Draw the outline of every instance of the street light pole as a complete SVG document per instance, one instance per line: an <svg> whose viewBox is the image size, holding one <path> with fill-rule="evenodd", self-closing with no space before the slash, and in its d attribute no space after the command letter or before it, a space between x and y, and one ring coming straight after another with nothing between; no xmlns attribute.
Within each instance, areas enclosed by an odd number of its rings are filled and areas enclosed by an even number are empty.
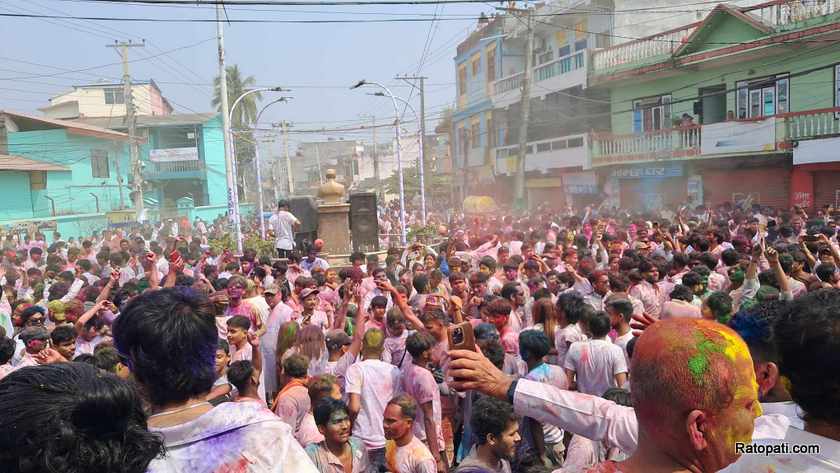
<svg viewBox="0 0 840 473"><path fill-rule="evenodd" d="M419 163L418 168L421 205L421 221L423 226L426 226L426 201L425 194L424 171L424 141L423 130L421 126L418 132L419 142ZM419 116L416 110L408 101L395 95L395 99L403 103L411 110L415 117L415 121L419 121ZM385 94L381 92L377 92L372 95L385 97Z"/></svg>
<svg viewBox="0 0 840 473"><path fill-rule="evenodd" d="M224 32L221 19L223 6L220 2L216 7L218 53L220 96L223 127L223 139L226 169L228 216L234 227L238 254L242 254L242 243L239 218L238 199L235 176L235 163L233 159L228 98L226 69L224 51Z"/></svg>
<svg viewBox="0 0 840 473"><path fill-rule="evenodd" d="M264 217L264 207L263 190L261 176L261 165L259 140L258 142L255 135L255 160L257 187L258 199L258 215L260 227L260 233L262 241L266 239L266 233ZM285 102L290 98L284 96L273 101L264 106L257 115L255 125L258 126L262 113L270 106L276 103ZM259 130L254 129L255 133Z"/></svg>
<svg viewBox="0 0 840 473"><path fill-rule="evenodd" d="M392 99L395 115L395 151L397 163L399 187L400 213L399 212L400 226L400 239L401 245L406 246L406 227L405 210L404 187L403 172L402 167L400 145L400 124L399 111L396 98L390 90L385 86L377 82L371 81L361 80L357 83L349 88L352 90L367 85L373 85L379 87L384 90L387 95Z"/></svg>
<svg viewBox="0 0 840 473"><path fill-rule="evenodd" d="M227 139L230 144L230 170L228 180L230 186L232 179L233 187L228 192L232 192L234 212L232 214L238 254L242 254L243 247L240 216L239 209L236 168L235 145L232 129L228 125L227 132ZM232 123L235 110L244 97L254 93L266 91L276 91L278 92L289 91L280 87L266 87L249 90L243 93L235 100L228 113L227 120L228 124ZM221 85L225 88L222 91L223 106L227 102L226 89L226 76L222 76L220 80Z"/></svg>

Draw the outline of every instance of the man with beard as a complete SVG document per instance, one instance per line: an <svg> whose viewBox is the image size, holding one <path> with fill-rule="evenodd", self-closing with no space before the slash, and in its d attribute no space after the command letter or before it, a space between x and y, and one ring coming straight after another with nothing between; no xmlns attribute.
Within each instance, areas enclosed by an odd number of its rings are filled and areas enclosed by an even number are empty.
<svg viewBox="0 0 840 473"><path fill-rule="evenodd" d="M490 397L481 397L473 404L470 425L477 439L477 445L471 452L460 464L454 473L511 473L510 462L514 457L521 439L519 432L519 421L513 410L513 406L506 402Z"/></svg>
<svg viewBox="0 0 840 473"><path fill-rule="evenodd" d="M645 313L656 318L660 316L662 305L665 301L665 294L658 285L659 275L658 268L651 261L643 260L639 265L639 272L644 279L630 290L630 295L642 301Z"/></svg>
<svg viewBox="0 0 840 473"><path fill-rule="evenodd" d="M320 473L366 472L369 468L367 451L363 443L358 439L351 437L352 424L347 406L344 402L330 398L326 398L319 401L314 408L314 417L318 430L325 437L322 442L308 445L306 451Z"/></svg>

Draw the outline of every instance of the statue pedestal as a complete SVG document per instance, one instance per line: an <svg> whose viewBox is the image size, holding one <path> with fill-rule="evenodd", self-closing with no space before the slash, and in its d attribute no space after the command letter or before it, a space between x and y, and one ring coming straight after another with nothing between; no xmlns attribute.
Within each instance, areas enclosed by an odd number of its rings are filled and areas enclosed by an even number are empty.
<svg viewBox="0 0 840 473"><path fill-rule="evenodd" d="M350 203L331 203L319 205L318 210L319 225L318 230L319 238L324 241L324 246L322 251L334 255L338 254L342 255L351 253L351 243L349 221L350 207Z"/></svg>

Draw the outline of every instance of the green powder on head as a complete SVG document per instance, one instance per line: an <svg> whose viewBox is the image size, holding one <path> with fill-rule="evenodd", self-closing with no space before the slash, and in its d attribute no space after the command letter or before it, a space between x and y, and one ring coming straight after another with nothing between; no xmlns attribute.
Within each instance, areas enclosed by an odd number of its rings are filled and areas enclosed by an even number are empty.
<svg viewBox="0 0 840 473"><path fill-rule="evenodd" d="M698 341L696 347L698 353L691 357L688 362L688 368L698 386L703 384L703 377L710 365L709 356L714 353L719 353L723 352L723 348L701 334L697 334Z"/></svg>

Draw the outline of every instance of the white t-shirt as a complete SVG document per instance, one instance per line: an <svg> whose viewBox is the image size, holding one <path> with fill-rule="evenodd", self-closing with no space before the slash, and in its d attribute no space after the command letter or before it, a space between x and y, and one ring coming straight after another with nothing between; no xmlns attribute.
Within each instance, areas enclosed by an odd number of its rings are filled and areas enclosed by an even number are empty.
<svg viewBox="0 0 840 473"><path fill-rule="evenodd" d="M564 328L557 327L555 330L555 346L557 353L557 363L559 366L563 366L570 344L579 341L584 341L588 339L581 329L579 323L569 325Z"/></svg>
<svg viewBox="0 0 840 473"><path fill-rule="evenodd" d="M443 451L445 445L442 430L442 415L440 391L432 373L426 369L413 364L403 369L403 391L414 398L418 404L413 429L414 435L421 440L426 441L425 416L421 406L428 402L432 401L432 413L435 424L436 436L438 440L438 447Z"/></svg>
<svg viewBox="0 0 840 473"><path fill-rule="evenodd" d="M378 360L369 359L355 363L348 369L345 378L345 390L347 394L359 394L361 399L361 407L353 428L353 435L357 437L364 442L368 449L377 449L385 446L384 428L383 427L384 411L389 401L395 397L401 390L401 375L398 368L388 363Z"/></svg>
<svg viewBox="0 0 840 473"><path fill-rule="evenodd" d="M627 367L624 353L620 347L607 340L600 339L572 343L566 356L564 364L565 369L576 372L577 387L578 391L600 397L608 389L616 386L614 376L620 373L627 373Z"/></svg>
<svg viewBox="0 0 840 473"><path fill-rule="evenodd" d="M294 237L293 224L300 224L299 220L292 214L287 211L280 211L271 216L268 223L273 230L276 236L275 248L287 250L292 250L294 247Z"/></svg>
<svg viewBox="0 0 840 473"><path fill-rule="evenodd" d="M629 367L630 358L627 350L627 346L630 340L634 338L632 330L621 336L615 337L614 343L621 348L624 354L625 358L626 365Z"/></svg>
<svg viewBox="0 0 840 473"><path fill-rule="evenodd" d="M526 374L525 378L554 386L564 390L568 389L568 380L565 371L559 366L543 363ZM563 441L564 434L562 429L544 422L542 425L545 444L556 444Z"/></svg>
<svg viewBox="0 0 840 473"><path fill-rule="evenodd" d="M410 443L399 448L394 441L389 441L386 450L386 463L390 471L402 473L437 473L436 461L424 443L415 437L413 437Z"/></svg>

